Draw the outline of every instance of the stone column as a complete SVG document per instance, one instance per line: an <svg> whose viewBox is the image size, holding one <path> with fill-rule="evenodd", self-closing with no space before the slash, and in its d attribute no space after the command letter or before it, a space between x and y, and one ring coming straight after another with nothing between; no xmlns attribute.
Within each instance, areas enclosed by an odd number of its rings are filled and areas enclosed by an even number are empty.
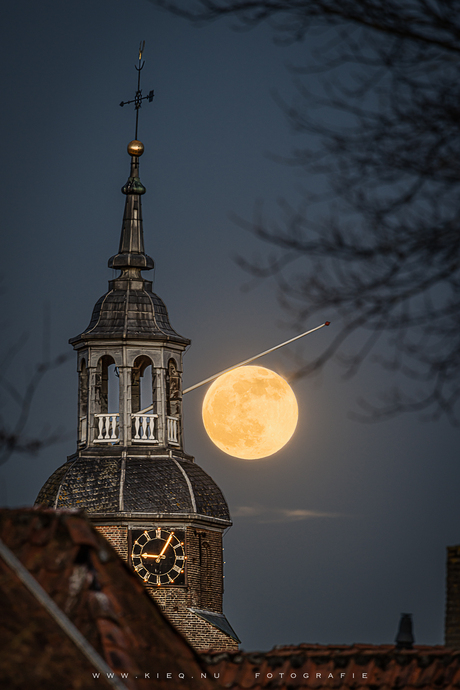
<svg viewBox="0 0 460 690"><path fill-rule="evenodd" d="M131 430L132 426L131 417L131 367L124 366L119 368L119 432L120 444L126 446L131 444Z"/></svg>

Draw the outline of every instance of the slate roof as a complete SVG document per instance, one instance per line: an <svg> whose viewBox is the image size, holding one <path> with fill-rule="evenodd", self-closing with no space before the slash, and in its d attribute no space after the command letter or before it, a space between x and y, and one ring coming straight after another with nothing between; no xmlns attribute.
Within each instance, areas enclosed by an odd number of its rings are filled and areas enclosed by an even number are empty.
<svg viewBox="0 0 460 690"><path fill-rule="evenodd" d="M152 270L154 261L144 251L144 233L142 225L142 217L141 194L146 191L139 179L139 156L131 156L131 180L137 180L140 186L135 188L127 184L122 190L126 197L118 254L109 258L109 267L122 270L117 279L109 281L109 291L96 302L89 326L79 335L69 341L73 346L81 340L100 338L109 339L127 338L155 340L167 340L189 345L190 340L176 333L169 322L168 312L164 303L152 290L152 282L141 277L141 270Z"/></svg>
<svg viewBox="0 0 460 690"><path fill-rule="evenodd" d="M327 645L301 644L297 646L279 646L268 652L234 653L209 653L201 656L214 676L220 674L218 682L222 687L229 689L259 689L294 690L304 688L345 690L359 688L371 690L452 690L460 688L460 651L440 646L416 646L412 649L398 649L393 645L369 645L365 644L343 645Z"/></svg>
<svg viewBox="0 0 460 690"><path fill-rule="evenodd" d="M73 626L84 636L95 654L100 656L115 673L118 680L125 674L124 684L131 690L183 690L184 686L192 690L212 690L212 682L200 675L207 672L199 657L169 622L133 572L127 567L104 538L78 512L29 509L6 510L0 510L0 539L25 567L45 591L45 604L25 585L17 571L0 554L0 687L10 690L28 690L42 688L49 690L75 690L113 687L102 672L97 682L92 676L99 671L70 637ZM46 605L47 594L57 606L63 622L59 624ZM178 677L180 673L185 675L186 683Z"/></svg>
<svg viewBox="0 0 460 690"><path fill-rule="evenodd" d="M84 508L89 515L96 513L118 513L166 515L198 515L231 524L228 506L220 489L210 476L194 462L180 457L155 455L148 458L132 456L125 459L125 472L121 471L123 459L119 456L95 456L74 457L54 472L38 494L36 504L56 508Z"/></svg>
<svg viewBox="0 0 460 690"><path fill-rule="evenodd" d="M72 344L82 339L108 338L112 339L125 338L159 340L168 340L188 345L190 340L179 335L171 326L167 310L163 301L147 287L152 284L145 280L143 289L111 289L97 301L94 307L90 323L82 334L69 340Z"/></svg>
<svg viewBox="0 0 460 690"><path fill-rule="evenodd" d="M238 643L242 642L238 637L224 614L197 608L191 607L187 609L216 628L223 632Z"/></svg>
<svg viewBox="0 0 460 690"><path fill-rule="evenodd" d="M151 270L154 266L153 260L145 253L144 246L141 197L145 190L139 178L139 156L131 156L131 169L129 181L122 190L126 196L124 213L118 254L109 258L109 267L123 271L117 278L109 282L109 291L99 299L94 307L90 324L82 334L73 338L69 342L74 345L82 339L86 340L98 338L111 339L125 338L174 341L187 346L191 341L179 335L171 326L165 304L151 289L153 284L141 276L141 270ZM132 181L139 183L133 186Z"/></svg>

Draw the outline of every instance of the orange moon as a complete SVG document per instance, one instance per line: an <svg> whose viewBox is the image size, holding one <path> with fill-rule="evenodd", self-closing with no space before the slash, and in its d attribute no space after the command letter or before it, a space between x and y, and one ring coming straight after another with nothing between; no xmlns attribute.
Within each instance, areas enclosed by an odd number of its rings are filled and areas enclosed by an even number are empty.
<svg viewBox="0 0 460 690"><path fill-rule="evenodd" d="M269 456L281 449L290 439L296 427L298 416L298 408L296 398L289 384L278 374L266 368L255 366L246 366L236 368L222 375L214 381L206 393L203 403L203 422L208 435L217 447L231 456L243 459L257 459Z"/></svg>

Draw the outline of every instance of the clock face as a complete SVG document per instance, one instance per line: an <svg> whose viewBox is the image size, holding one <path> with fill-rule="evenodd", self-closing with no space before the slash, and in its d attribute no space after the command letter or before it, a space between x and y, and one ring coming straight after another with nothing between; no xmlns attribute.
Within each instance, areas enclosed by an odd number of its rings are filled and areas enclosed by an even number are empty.
<svg viewBox="0 0 460 690"><path fill-rule="evenodd" d="M132 530L131 564L144 582L157 586L168 585L185 585L185 532L181 530L171 530L158 527L150 530Z"/></svg>

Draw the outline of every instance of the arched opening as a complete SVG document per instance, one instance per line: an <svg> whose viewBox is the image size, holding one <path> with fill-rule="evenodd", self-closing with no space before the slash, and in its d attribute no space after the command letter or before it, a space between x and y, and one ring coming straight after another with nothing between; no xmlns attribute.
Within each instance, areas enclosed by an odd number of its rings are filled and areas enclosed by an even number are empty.
<svg viewBox="0 0 460 690"><path fill-rule="evenodd" d="M104 355L99 361L96 369L95 394L95 405L94 434L93 438L96 443L119 443L119 425L118 421L119 399L119 381L114 359L109 355Z"/></svg>
<svg viewBox="0 0 460 690"><path fill-rule="evenodd" d="M119 404L119 393L118 378L114 359L109 355L105 355L99 359L96 375L96 402L97 412L103 414L114 413L118 412Z"/></svg>
<svg viewBox="0 0 460 690"><path fill-rule="evenodd" d="M85 444L87 440L87 429L88 407L88 372L85 360L82 360L79 376L79 442Z"/></svg>
<svg viewBox="0 0 460 690"><path fill-rule="evenodd" d="M148 406L152 405L153 401L153 377L152 364L149 364L145 369L141 377L140 386L140 409L143 409ZM153 408L151 412L154 412Z"/></svg>
<svg viewBox="0 0 460 690"><path fill-rule="evenodd" d="M119 412L119 375L118 370L114 362L108 366L107 371L107 382L108 390L107 394L108 402L108 412L112 413Z"/></svg>
<svg viewBox="0 0 460 690"><path fill-rule="evenodd" d="M132 369L131 394L132 413L136 413L153 404L153 408L149 411L152 415L156 413L156 393L155 376L152 361L146 355L141 355L134 361Z"/></svg>
<svg viewBox="0 0 460 690"><path fill-rule="evenodd" d="M135 443L158 443L157 435L156 390L155 374L152 361L146 355L141 355L134 361L132 369L131 386L132 426L132 441Z"/></svg>

